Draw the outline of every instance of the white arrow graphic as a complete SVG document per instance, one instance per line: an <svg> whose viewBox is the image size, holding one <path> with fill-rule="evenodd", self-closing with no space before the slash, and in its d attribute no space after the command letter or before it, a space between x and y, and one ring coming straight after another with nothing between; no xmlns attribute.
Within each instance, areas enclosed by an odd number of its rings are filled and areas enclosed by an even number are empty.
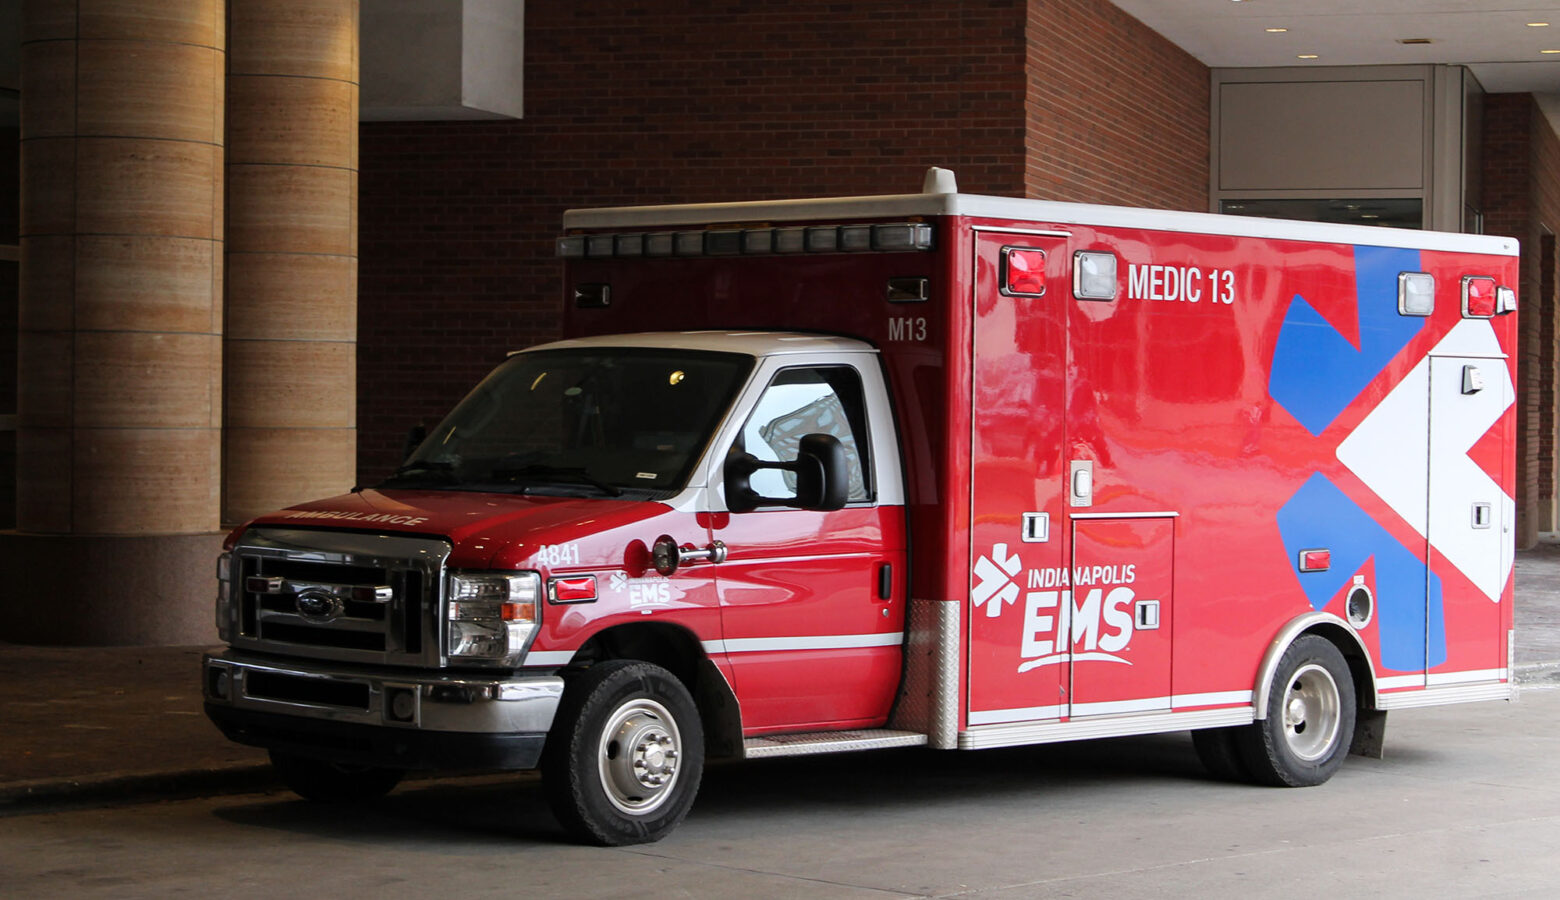
<svg viewBox="0 0 1560 900"><path fill-rule="evenodd" d="M1337 458L1493 601L1498 602L1513 561L1506 517L1514 503L1468 455L1471 448L1499 420L1514 401L1510 374L1492 327L1487 320L1470 319L1461 321L1382 401L1338 447ZM1486 382L1483 390L1467 395L1460 393L1464 365L1475 365ZM1489 503L1496 519L1483 528L1473 528L1472 513L1475 503Z"/></svg>

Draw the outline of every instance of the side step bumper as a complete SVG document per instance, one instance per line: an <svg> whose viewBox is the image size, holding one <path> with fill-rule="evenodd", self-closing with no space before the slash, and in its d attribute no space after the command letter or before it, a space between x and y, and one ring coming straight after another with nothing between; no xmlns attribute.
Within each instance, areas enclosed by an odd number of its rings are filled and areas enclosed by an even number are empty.
<svg viewBox="0 0 1560 900"><path fill-rule="evenodd" d="M827 731L771 735L744 739L744 758L758 758L843 752L927 745L928 737L925 733L879 729L847 731Z"/></svg>

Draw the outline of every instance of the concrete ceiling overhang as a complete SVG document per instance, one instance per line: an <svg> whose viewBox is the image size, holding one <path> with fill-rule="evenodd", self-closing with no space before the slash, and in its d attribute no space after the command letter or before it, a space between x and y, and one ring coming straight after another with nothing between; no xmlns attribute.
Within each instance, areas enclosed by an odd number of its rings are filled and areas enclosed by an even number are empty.
<svg viewBox="0 0 1560 900"><path fill-rule="evenodd" d="M1511 0L1265 0L1111 0L1116 5L1212 68L1419 64L1452 64L1468 66L1485 90L1494 93L1533 93L1555 129L1560 134L1560 53L1543 53L1560 49L1560 4Z"/></svg>

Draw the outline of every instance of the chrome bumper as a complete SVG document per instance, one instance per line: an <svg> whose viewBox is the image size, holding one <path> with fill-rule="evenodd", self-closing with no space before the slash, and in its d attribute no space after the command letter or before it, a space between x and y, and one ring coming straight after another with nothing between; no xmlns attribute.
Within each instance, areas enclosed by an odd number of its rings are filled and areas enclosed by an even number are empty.
<svg viewBox="0 0 1560 900"><path fill-rule="evenodd" d="M418 731L500 735L544 735L549 729L563 692L563 679L553 674L513 674L509 677L388 672L382 669L305 661L284 661L228 650L206 655L203 660L204 696L208 707L305 718L318 721Z"/></svg>

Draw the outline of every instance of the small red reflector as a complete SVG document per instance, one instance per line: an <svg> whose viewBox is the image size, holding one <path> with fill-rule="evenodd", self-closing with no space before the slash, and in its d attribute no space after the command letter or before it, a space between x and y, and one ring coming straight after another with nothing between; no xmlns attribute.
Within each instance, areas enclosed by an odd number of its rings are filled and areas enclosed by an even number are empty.
<svg viewBox="0 0 1560 900"><path fill-rule="evenodd" d="M1330 567L1330 550L1323 549L1305 550L1300 552L1299 566L1300 572L1310 572L1327 571Z"/></svg>
<svg viewBox="0 0 1560 900"><path fill-rule="evenodd" d="M1490 318L1497 314L1498 310L1497 298L1498 294L1496 280L1488 277L1468 276L1463 279L1464 293L1464 317Z"/></svg>
<svg viewBox="0 0 1560 900"><path fill-rule="evenodd" d="M581 576L569 578L556 578L551 580L553 601L561 603L595 601L597 597L596 580L594 576Z"/></svg>

